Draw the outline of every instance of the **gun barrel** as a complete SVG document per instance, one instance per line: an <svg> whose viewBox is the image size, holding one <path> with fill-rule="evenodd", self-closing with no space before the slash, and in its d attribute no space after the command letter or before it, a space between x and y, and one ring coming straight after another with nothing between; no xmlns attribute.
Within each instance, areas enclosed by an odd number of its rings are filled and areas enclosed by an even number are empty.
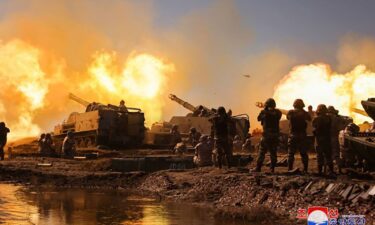
<svg viewBox="0 0 375 225"><path fill-rule="evenodd" d="M369 117L369 115L365 112L367 111L356 108L351 108L351 111L356 112L354 113L360 114L364 116Z"/></svg>
<svg viewBox="0 0 375 225"><path fill-rule="evenodd" d="M90 103L86 101L71 93L69 93L69 99L70 99L86 107L90 104Z"/></svg>
<svg viewBox="0 0 375 225"><path fill-rule="evenodd" d="M176 102L181 105L185 108L192 112L194 112L196 109L196 107L195 107L189 103L185 101L184 101L176 96L177 95L170 94L169 97L171 100Z"/></svg>

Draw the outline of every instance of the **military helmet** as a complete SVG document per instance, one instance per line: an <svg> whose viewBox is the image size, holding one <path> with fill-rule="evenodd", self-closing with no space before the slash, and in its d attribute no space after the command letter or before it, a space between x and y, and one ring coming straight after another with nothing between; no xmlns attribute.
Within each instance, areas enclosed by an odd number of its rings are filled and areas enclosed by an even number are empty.
<svg viewBox="0 0 375 225"><path fill-rule="evenodd" d="M328 109L328 113L334 114L338 114L340 112L333 107L335 106L328 106L327 111Z"/></svg>
<svg viewBox="0 0 375 225"><path fill-rule="evenodd" d="M195 127L191 127L190 130L190 132L196 132L196 128Z"/></svg>
<svg viewBox="0 0 375 225"><path fill-rule="evenodd" d="M305 105L302 99L296 99L293 104L293 107L296 109L302 109L306 106Z"/></svg>
<svg viewBox="0 0 375 225"><path fill-rule="evenodd" d="M172 127L172 130L177 130L178 129L178 125L174 124Z"/></svg>
<svg viewBox="0 0 375 225"><path fill-rule="evenodd" d="M326 105L322 104L318 105L316 112L318 114L326 114L328 111Z"/></svg>
<svg viewBox="0 0 375 225"><path fill-rule="evenodd" d="M125 104L125 102L126 101L122 100L121 99L120 104Z"/></svg>
<svg viewBox="0 0 375 225"><path fill-rule="evenodd" d="M222 106L220 106L217 111L219 115L225 115L226 113L226 111L224 107Z"/></svg>
<svg viewBox="0 0 375 225"><path fill-rule="evenodd" d="M73 131L68 131L67 134L68 137L72 137L74 135Z"/></svg>
<svg viewBox="0 0 375 225"><path fill-rule="evenodd" d="M272 98L270 98L266 100L265 105L264 103L265 108L272 107L270 108L275 108L276 107L276 103L274 99Z"/></svg>

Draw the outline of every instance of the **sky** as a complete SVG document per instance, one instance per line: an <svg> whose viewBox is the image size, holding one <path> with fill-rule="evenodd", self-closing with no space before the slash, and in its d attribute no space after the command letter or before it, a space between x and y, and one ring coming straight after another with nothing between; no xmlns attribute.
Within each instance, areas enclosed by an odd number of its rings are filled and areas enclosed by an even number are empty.
<svg viewBox="0 0 375 225"><path fill-rule="evenodd" d="M245 24L255 33L254 42L247 50L248 52L255 53L272 47L281 49L298 58L303 57L303 61L318 61L323 60L331 63L335 63L335 56L338 45L343 36L350 34L356 34L366 36L375 36L375 29L373 21L375 21L375 1L369 0L362 0L358 1L352 0L236 0L235 3ZM176 21L181 17L197 9L207 7L214 1L206 0L193 0L189 1L177 0L162 0L153 2L157 10L156 21L156 26L164 27L173 26ZM317 46L324 46L324 51L319 47L319 52L315 51Z"/></svg>
<svg viewBox="0 0 375 225"><path fill-rule="evenodd" d="M174 115L183 115L188 112L167 99L168 94L173 93L195 105L203 104L210 108L222 105L233 110L234 114L249 113L252 124L256 124L255 118L259 110L254 103L272 97L279 82L297 66L305 64L322 63L329 65L331 70L345 74L360 63L375 71L375 1L371 0L190 0L106 0L53 0L49 1L37 0L0 0L0 39L4 44L14 39L20 39L49 53L53 57L64 62L64 75L70 82L74 81L78 83L83 79L90 79L87 73L87 68L92 62L92 54L99 50L114 51L124 60L135 52L152 54L173 65L175 69L174 75L168 76L168 83L159 94L165 96L161 99L163 120L167 120ZM32 113L33 119L42 127L50 127L62 118L67 112L61 109L46 125L43 119L50 111L43 113ZM51 87L50 99L65 97L66 93L55 93ZM77 93L91 101L98 97L87 92ZM66 91L76 92L78 87L67 84ZM108 100L119 100L114 97ZM250 75L249 79L242 75Z"/></svg>

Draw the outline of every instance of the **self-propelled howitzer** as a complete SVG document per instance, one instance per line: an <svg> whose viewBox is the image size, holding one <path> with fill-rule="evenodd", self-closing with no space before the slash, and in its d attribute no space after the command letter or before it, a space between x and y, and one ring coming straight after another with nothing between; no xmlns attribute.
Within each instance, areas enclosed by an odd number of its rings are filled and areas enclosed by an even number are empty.
<svg viewBox="0 0 375 225"><path fill-rule="evenodd" d="M88 102L70 93L68 97L86 108L84 112L79 113L75 112L71 113L67 120L62 123L55 126L54 133L54 137L56 145L61 145L63 139L69 131L73 132L78 147L94 147L100 145L107 146L113 148L124 148L142 145L145 133L144 120L144 114L140 109L127 107L126 111L117 106L109 104L107 105L95 102Z"/></svg>

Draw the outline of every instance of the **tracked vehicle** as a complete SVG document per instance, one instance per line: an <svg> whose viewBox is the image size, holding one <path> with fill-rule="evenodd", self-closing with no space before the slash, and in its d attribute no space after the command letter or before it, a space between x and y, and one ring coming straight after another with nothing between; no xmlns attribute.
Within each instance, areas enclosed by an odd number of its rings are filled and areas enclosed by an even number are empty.
<svg viewBox="0 0 375 225"><path fill-rule="evenodd" d="M56 125L54 129L53 136L55 143L60 147L68 131L74 132L74 134L77 146L83 148L99 146L106 146L112 148L127 148L141 146L145 137L144 114L140 109L127 107L127 111L119 107L111 104L106 105L94 102L90 103L70 93L69 98L74 101L80 104L86 108L85 112L74 112L61 124Z"/></svg>
<svg viewBox="0 0 375 225"><path fill-rule="evenodd" d="M366 166L371 170L375 170L375 130L370 130L367 132L360 132L349 134L350 133L345 134L344 138L345 142L349 145L349 149L356 155L365 162ZM365 101L361 101L362 106L367 115L374 121L375 119L375 98L370 98Z"/></svg>
<svg viewBox="0 0 375 225"><path fill-rule="evenodd" d="M147 145L162 146L169 146L171 142L171 138L170 131L173 125L177 125L182 137L187 137L191 127L197 128L195 129L202 134L207 135L211 135L211 130L212 124L209 119L216 113L213 110L201 105L195 106L177 97L176 95L170 94L169 97L171 100L177 103L182 106L190 112L184 116L174 116L167 122L162 122L154 123L151 127L151 129L147 132L145 142ZM232 116L235 122L236 126L236 135L240 136L241 140L245 140L248 134L250 126L248 114L241 114L239 115ZM204 115L198 115L199 109L204 109L205 113Z"/></svg>

